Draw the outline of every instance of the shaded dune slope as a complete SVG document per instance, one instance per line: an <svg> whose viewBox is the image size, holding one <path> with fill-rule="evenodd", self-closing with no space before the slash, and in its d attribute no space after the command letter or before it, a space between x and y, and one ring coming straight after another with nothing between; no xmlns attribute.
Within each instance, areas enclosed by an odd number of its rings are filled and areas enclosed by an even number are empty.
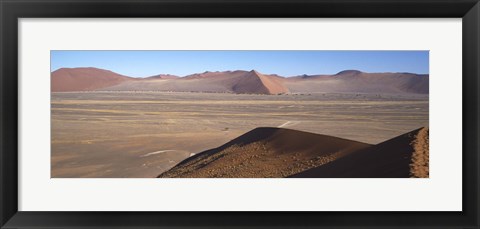
<svg viewBox="0 0 480 229"><path fill-rule="evenodd" d="M425 173L425 164L428 167L428 128L421 128L399 136L384 142L345 156L336 160L321 166L316 167L294 175L289 177L298 178L396 178L419 177L428 177L428 169ZM412 156L416 150L420 158L417 166L411 166L414 162ZM414 148L415 142L420 142L421 147ZM416 177L414 174L415 170L420 171ZM427 153L425 160L425 150Z"/></svg>
<svg viewBox="0 0 480 229"><path fill-rule="evenodd" d="M369 144L323 135L287 129L275 128L257 128L217 148L205 151L186 159L168 171L161 174L157 177L169 177L173 178L180 177L199 177L203 178L220 177L286 177L329 162L337 158L350 153L370 146Z"/></svg>
<svg viewBox="0 0 480 229"><path fill-rule="evenodd" d="M281 79L274 76L263 75L256 71L252 70L237 80L232 87L232 91L236 93L244 93L267 94L274 94L285 93L289 92L287 88L282 84Z"/></svg>
<svg viewBox="0 0 480 229"><path fill-rule="evenodd" d="M226 93L249 94L272 94L287 93L288 89L281 84L281 77L270 76L261 74L254 70L248 71L237 71L215 72L206 72L187 76L180 78L167 77L159 78L152 78L159 80L139 81L131 81L105 88L102 90L111 90L115 91L130 90L174 91L181 92L209 92Z"/></svg>

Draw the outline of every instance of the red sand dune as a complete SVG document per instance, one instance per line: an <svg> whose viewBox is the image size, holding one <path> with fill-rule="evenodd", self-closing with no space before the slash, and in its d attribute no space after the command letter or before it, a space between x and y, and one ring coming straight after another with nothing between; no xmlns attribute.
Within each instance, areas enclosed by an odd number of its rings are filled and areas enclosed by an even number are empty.
<svg viewBox="0 0 480 229"><path fill-rule="evenodd" d="M280 79L277 79L278 77L268 75L264 75L254 70L248 71L237 70L238 71L211 72L207 72L186 76L185 79L199 79L203 80L205 84L216 84L220 85L224 87L229 91L234 93L261 94L270 94L287 93L288 89L283 86Z"/></svg>
<svg viewBox="0 0 480 229"><path fill-rule="evenodd" d="M376 94L381 93L389 93L398 94L405 93L428 94L429 90L429 75L425 75L408 73L367 73L355 70L345 70L333 75L304 75L287 78L284 85L289 88L291 92L304 93L308 92L341 93L372 93Z"/></svg>
<svg viewBox="0 0 480 229"><path fill-rule="evenodd" d="M220 79L233 78L244 75L247 72L242 70L238 70L236 71L216 71L214 72L206 71L202 73L197 73L185 76L181 78L188 80L197 79Z"/></svg>
<svg viewBox="0 0 480 229"><path fill-rule="evenodd" d="M260 73L254 70L250 71L239 70L235 71L211 72L198 73L182 77L166 74L162 74L144 78L132 78L120 75L110 71L94 68L65 68L52 72L52 91L85 91L94 90L117 91L159 91L192 92L240 93L255 94L311 93L390 93L397 94L405 93L428 94L429 88L429 76L407 73L366 73L355 70L346 70L333 75L305 75L287 78L273 74L268 75Z"/></svg>
<svg viewBox="0 0 480 229"><path fill-rule="evenodd" d="M174 79L179 78L179 76L168 74L160 74L159 75L149 76L151 77L146 77L143 79Z"/></svg>
<svg viewBox="0 0 480 229"><path fill-rule="evenodd" d="M282 84L281 80L275 77L261 74L254 70L253 70L238 78L238 80L232 87L233 92L238 93L261 94L273 94L288 93L288 89Z"/></svg>
<svg viewBox="0 0 480 229"><path fill-rule="evenodd" d="M78 91L88 91L103 88L110 86L116 85L126 81L133 80L135 79L125 76L106 70L95 68L61 68L51 73L51 92Z"/></svg>
<svg viewBox="0 0 480 229"><path fill-rule="evenodd" d="M323 135L310 133L295 130L276 128L257 128L215 149L208 150L186 159L170 170L158 176L161 177L285 177L326 163L344 155L371 146L364 143Z"/></svg>

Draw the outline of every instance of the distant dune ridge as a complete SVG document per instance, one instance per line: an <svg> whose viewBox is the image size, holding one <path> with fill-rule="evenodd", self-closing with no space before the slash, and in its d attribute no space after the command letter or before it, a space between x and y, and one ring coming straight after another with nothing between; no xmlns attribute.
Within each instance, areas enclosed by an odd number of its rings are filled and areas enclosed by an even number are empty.
<svg viewBox="0 0 480 229"><path fill-rule="evenodd" d="M410 73L366 73L355 70L346 70L333 75L305 75L290 77L285 77L272 74L263 74L255 70L247 71L239 70L235 71L207 72L194 74L182 77L166 74L161 74L144 78L135 78L122 75L106 70L95 68L61 68L51 73L51 92L78 91L158 91L231 93L246 94L274 94L297 93L390 93L399 94L403 93L428 94L429 90L429 75L422 75Z"/></svg>
<svg viewBox="0 0 480 229"><path fill-rule="evenodd" d="M428 177L428 128L421 128L399 136L376 145L371 145L359 142L328 136L287 129L275 128L257 128L215 149L208 150L186 159L171 169L159 175L160 178L169 178L190 177L195 178L232 177L267 177L316 178L389 178Z"/></svg>
<svg viewBox="0 0 480 229"><path fill-rule="evenodd" d="M158 74L160 75L149 76L151 77L147 77L144 79L174 79L179 78L179 76L167 74Z"/></svg>
<svg viewBox="0 0 480 229"><path fill-rule="evenodd" d="M325 92L346 93L350 92L365 93L390 93L399 94L404 93L427 94L429 93L429 76L409 73L366 73L354 70L346 70L333 75L314 75L310 76L306 75L289 78L285 82L285 86L290 89L291 92Z"/></svg>

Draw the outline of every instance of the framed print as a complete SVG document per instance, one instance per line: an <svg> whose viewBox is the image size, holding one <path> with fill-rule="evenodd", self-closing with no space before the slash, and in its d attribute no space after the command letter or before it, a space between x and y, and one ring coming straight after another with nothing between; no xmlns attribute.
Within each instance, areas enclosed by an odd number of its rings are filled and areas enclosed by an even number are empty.
<svg viewBox="0 0 480 229"><path fill-rule="evenodd" d="M162 1L6 1L1 2L1 70L1 224L1 228L58 227L134 227L179 228L222 227L270 228L274 227L347 228L381 227L402 228L478 228L478 149L479 5L477 0L459 1L328 1Z"/></svg>

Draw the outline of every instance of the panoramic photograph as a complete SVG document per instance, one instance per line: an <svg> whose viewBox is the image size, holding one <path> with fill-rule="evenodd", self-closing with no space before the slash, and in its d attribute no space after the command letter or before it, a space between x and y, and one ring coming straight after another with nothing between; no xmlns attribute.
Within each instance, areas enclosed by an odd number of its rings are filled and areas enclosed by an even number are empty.
<svg viewBox="0 0 480 229"><path fill-rule="evenodd" d="M415 51L299 50L195 50L189 51L143 50L52 50L50 54L51 110L51 178L373 178L429 178L429 52L422 50Z"/></svg>

